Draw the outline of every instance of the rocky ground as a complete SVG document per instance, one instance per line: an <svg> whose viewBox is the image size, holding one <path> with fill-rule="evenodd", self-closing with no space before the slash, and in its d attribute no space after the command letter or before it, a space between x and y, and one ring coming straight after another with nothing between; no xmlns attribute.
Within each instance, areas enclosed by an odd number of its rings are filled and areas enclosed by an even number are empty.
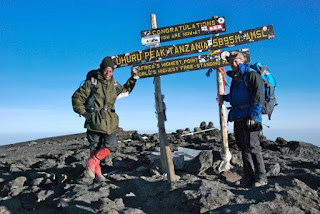
<svg viewBox="0 0 320 214"><path fill-rule="evenodd" d="M119 131L118 136L119 147L118 151L109 155L102 163L102 169L104 173L109 173L106 182L96 183L83 176L86 161L90 155L86 147L88 143L84 134L73 135L14 144L0 147L0 213L99 213L159 213L291 213L320 213L320 148L304 142L290 141L280 138L274 142L262 137L263 153L268 174L268 185L260 188L247 188L235 186L233 182L240 178L242 166L241 156L236 147L233 134L229 134L229 143L233 156L231 163L233 167L229 172L218 173L217 169L221 162L219 153L221 138L218 129L198 134L183 136L190 131L187 129L168 134L168 140L172 151L176 151L179 146L199 150L211 150L202 152L192 160L184 163L184 167L175 172L181 178L177 182L170 184L159 170L159 160L151 158L151 153L159 150L159 135L141 135L135 132L127 132ZM194 130L208 128L205 122ZM210 122L209 128L213 126Z"/></svg>

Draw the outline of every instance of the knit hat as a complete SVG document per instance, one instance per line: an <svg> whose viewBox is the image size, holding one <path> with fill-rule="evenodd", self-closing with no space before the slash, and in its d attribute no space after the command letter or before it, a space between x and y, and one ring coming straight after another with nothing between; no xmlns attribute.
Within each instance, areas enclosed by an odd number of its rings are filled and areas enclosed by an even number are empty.
<svg viewBox="0 0 320 214"><path fill-rule="evenodd" d="M108 56L104 58L100 65L100 68L102 71L109 66L110 67L113 69L114 69L114 64L111 58L111 57Z"/></svg>
<svg viewBox="0 0 320 214"><path fill-rule="evenodd" d="M232 51L231 53L230 51L230 56L225 58L227 59L228 63L229 62L235 59L240 59L244 61L245 61L244 55L240 52L236 51Z"/></svg>

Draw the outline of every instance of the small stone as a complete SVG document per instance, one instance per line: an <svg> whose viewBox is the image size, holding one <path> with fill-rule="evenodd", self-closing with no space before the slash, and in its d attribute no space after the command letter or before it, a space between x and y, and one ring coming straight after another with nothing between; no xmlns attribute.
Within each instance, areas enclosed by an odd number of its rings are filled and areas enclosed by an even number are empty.
<svg viewBox="0 0 320 214"><path fill-rule="evenodd" d="M38 178L37 178L32 181L31 180L31 185L34 186L38 186L43 182L44 178L42 177Z"/></svg>
<svg viewBox="0 0 320 214"><path fill-rule="evenodd" d="M38 144L36 141L33 141L29 143L28 146L34 146Z"/></svg>
<svg viewBox="0 0 320 214"><path fill-rule="evenodd" d="M210 121L207 126L208 130L210 128L214 128L214 126L213 122Z"/></svg>
<svg viewBox="0 0 320 214"><path fill-rule="evenodd" d="M202 122L201 122L199 127L200 127L201 130L205 130L206 128L206 122L204 121Z"/></svg>
<svg viewBox="0 0 320 214"><path fill-rule="evenodd" d="M274 141L278 144L283 145L287 145L288 142L284 139L280 137L279 137Z"/></svg>
<svg viewBox="0 0 320 214"><path fill-rule="evenodd" d="M54 191L50 190L41 190L37 195L37 202L40 202L46 200L46 198L50 197L49 196L54 194Z"/></svg>
<svg viewBox="0 0 320 214"><path fill-rule="evenodd" d="M18 177L12 181L11 181L9 185L12 187L10 188L18 188L23 187L24 184L27 179L27 178L23 176L20 176Z"/></svg>
<svg viewBox="0 0 320 214"><path fill-rule="evenodd" d="M15 196L19 195L24 189L23 187L18 187L11 189L10 193L9 194L9 195L14 197Z"/></svg>
<svg viewBox="0 0 320 214"><path fill-rule="evenodd" d="M103 198L99 199L100 205L100 211L101 209L103 213L119 213L116 211L122 211L125 207L125 206L122 199L121 198L117 198L114 200L109 200L111 199L104 197L106 198Z"/></svg>
<svg viewBox="0 0 320 214"><path fill-rule="evenodd" d="M145 141L148 140L148 136L142 136L141 139Z"/></svg>
<svg viewBox="0 0 320 214"><path fill-rule="evenodd" d="M16 164L11 164L10 168L10 172L22 172L27 170L27 167L21 163L14 163Z"/></svg>
<svg viewBox="0 0 320 214"><path fill-rule="evenodd" d="M130 192L131 193L124 195L127 197L136 197L136 195L134 193Z"/></svg>
<svg viewBox="0 0 320 214"><path fill-rule="evenodd" d="M280 165L281 164L277 163L276 164L271 166L269 172L268 170L267 176L271 177L275 177L279 176L280 172Z"/></svg>
<svg viewBox="0 0 320 214"><path fill-rule="evenodd" d="M133 134L132 132L132 140L136 140L141 141L142 140L140 135L139 135L137 131L136 130Z"/></svg>
<svg viewBox="0 0 320 214"><path fill-rule="evenodd" d="M194 132L202 131L201 130L201 128L199 127L194 127Z"/></svg>
<svg viewBox="0 0 320 214"><path fill-rule="evenodd" d="M180 135L185 131L182 129L178 129L177 131L176 129L176 134Z"/></svg>
<svg viewBox="0 0 320 214"><path fill-rule="evenodd" d="M228 137L229 141L235 141L236 139L235 140L235 135L233 133L229 133L231 134L228 134Z"/></svg>
<svg viewBox="0 0 320 214"><path fill-rule="evenodd" d="M156 142L160 141L160 138L158 134L155 134L151 136L150 141Z"/></svg>
<svg viewBox="0 0 320 214"><path fill-rule="evenodd" d="M144 214L146 213L141 210L136 208L127 208L127 209L122 211L121 213L126 214Z"/></svg>

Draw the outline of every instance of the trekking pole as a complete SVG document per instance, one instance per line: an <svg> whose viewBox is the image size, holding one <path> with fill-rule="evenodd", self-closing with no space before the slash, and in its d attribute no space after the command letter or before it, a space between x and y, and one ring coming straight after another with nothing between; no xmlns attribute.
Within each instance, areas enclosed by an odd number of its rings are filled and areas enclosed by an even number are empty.
<svg viewBox="0 0 320 214"><path fill-rule="evenodd" d="M216 71L218 90L219 109L220 123L222 140L222 144L220 154L222 161L218 169L220 173L224 171L229 171L231 167L230 162L232 155L229 150L228 141L227 125L226 118L226 113L225 106L223 98L223 95L225 95L224 79L223 76L225 73L224 67L219 67Z"/></svg>

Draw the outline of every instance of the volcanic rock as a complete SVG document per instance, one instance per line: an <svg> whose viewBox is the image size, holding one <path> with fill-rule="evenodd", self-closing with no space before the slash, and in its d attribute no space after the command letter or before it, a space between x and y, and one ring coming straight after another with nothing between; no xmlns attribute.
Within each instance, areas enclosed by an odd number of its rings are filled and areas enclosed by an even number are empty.
<svg viewBox="0 0 320 214"><path fill-rule="evenodd" d="M201 151L200 154L193 159L187 164L186 164L184 168L186 172L198 174L200 174L204 172L213 166L213 155L211 151Z"/></svg>
<svg viewBox="0 0 320 214"><path fill-rule="evenodd" d="M136 131L118 131L118 150L110 154L106 159L101 161L102 171L108 179L104 182L96 182L92 179L85 176L86 162L89 157L88 144L85 133L33 141L9 145L0 146L0 213L44 213L48 214L63 213L164 213L308 213L320 213L320 148L309 143L297 141L287 141L279 136L274 142L262 136L262 151L267 171L268 185L258 188L237 187L233 183L241 178L243 168L241 153L236 146L233 132L229 134L229 147L232 154L230 171L219 174L218 169L221 162L220 153L222 143L220 130L216 129L195 134L190 134L190 129L186 128L167 135L168 143L172 152L177 151L180 147L194 150L199 155L191 156L184 154L184 167L175 170L175 174L181 178L173 183L168 182L166 171L161 169L161 158L151 157L151 153L160 151L159 134L141 135ZM195 130L201 131L205 128L214 128L212 122L207 125L203 122Z"/></svg>
<svg viewBox="0 0 320 214"><path fill-rule="evenodd" d="M206 122L204 121L202 122L201 122L199 127L200 127L201 130L205 130L207 125L206 126Z"/></svg>

